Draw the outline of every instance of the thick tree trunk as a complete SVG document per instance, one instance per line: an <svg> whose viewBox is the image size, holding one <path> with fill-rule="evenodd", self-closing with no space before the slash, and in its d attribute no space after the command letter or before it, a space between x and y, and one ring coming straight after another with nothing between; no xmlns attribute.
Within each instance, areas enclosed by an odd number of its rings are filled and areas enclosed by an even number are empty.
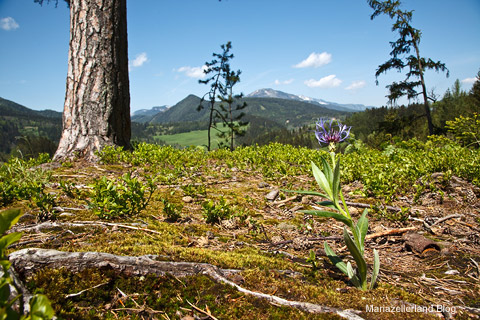
<svg viewBox="0 0 480 320"><path fill-rule="evenodd" d="M66 93L63 116L63 132L54 159L58 160L75 158L82 158L88 161L96 160L95 152L107 145L116 145L130 148L131 125L130 120L130 103L128 69L126 0L70 0L70 42Z"/></svg>

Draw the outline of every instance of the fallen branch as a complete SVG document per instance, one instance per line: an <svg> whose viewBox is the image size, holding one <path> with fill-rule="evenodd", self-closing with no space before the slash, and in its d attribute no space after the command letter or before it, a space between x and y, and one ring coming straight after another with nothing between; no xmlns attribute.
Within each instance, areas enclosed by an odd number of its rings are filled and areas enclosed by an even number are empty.
<svg viewBox="0 0 480 320"><path fill-rule="evenodd" d="M157 231L145 228L128 225L124 224L112 223L97 221L85 221L63 222L47 222L49 221L29 226L18 226L13 228L8 232L35 232L39 233L44 229L49 229L69 227L74 227L97 226L109 226L129 229L143 231L155 234L161 235L161 233Z"/></svg>
<svg viewBox="0 0 480 320"><path fill-rule="evenodd" d="M179 188L189 186L200 186L211 185L226 184L234 182L240 182L243 180L232 179L231 180L215 181L206 182L200 183L180 184L162 185L158 185L158 188Z"/></svg>
<svg viewBox="0 0 480 320"><path fill-rule="evenodd" d="M286 198L286 199L273 202L274 205L277 205L284 204L291 201L295 200L299 197L297 196L291 196L293 197Z"/></svg>
<svg viewBox="0 0 480 320"><path fill-rule="evenodd" d="M86 225L91 225L110 226L124 228L135 230L143 231L155 234L158 234L160 235L163 234L157 231L145 228L140 227L136 227L128 225L122 224L113 223L101 222L88 221L80 222L76 221L75 223L82 223Z"/></svg>
<svg viewBox="0 0 480 320"><path fill-rule="evenodd" d="M334 313L344 318L353 320L364 319L357 315L357 311L348 309L344 310L342 309L305 302L293 301L288 300L272 295L252 291L239 286L225 277L224 272L228 272L210 264L202 263L157 261L155 255L148 255L135 257L129 256L119 256L107 253L93 252L65 252L47 249L30 248L32 249L24 249L14 252L9 255L9 259L12 263L13 267L20 274L27 277L31 275L40 268L64 268L72 272L77 272L89 268L109 268L128 276L144 276L150 274L162 275L169 274L181 277L202 274L208 275L214 280L234 287L242 293L264 299L273 304L293 307L311 313Z"/></svg>
<svg viewBox="0 0 480 320"><path fill-rule="evenodd" d="M43 238L28 240L20 242L14 243L7 248L11 249L23 246L28 244L35 243L46 243L46 242L54 240L68 233L69 234L73 235L73 231L68 230L62 233L58 234L57 234ZM76 235L76 237L84 236L86 234L84 233L83 233L79 235Z"/></svg>
<svg viewBox="0 0 480 320"><path fill-rule="evenodd" d="M387 230L371 234L366 235L366 240L369 240L374 239L379 237L395 235L399 235L410 231L415 231L416 229L416 227L405 227L407 228L403 228L393 229Z"/></svg>
<svg viewBox="0 0 480 320"><path fill-rule="evenodd" d="M365 208L370 209L374 207L373 205L362 203L357 203L353 202L345 201L346 205L348 206L360 208ZM402 209L398 207L380 205L379 208L384 208L391 211L400 212Z"/></svg>
<svg viewBox="0 0 480 320"><path fill-rule="evenodd" d="M444 217L437 220L431 225L429 226L431 227L441 223L441 222L451 219L456 218L460 218L463 216L459 214L451 214L453 215L449 215Z"/></svg>

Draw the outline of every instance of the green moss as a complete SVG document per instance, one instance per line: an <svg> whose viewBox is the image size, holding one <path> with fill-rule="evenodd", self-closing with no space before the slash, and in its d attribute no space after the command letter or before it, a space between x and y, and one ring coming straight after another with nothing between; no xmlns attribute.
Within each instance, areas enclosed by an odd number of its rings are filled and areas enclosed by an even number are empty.
<svg viewBox="0 0 480 320"><path fill-rule="evenodd" d="M194 313L188 302L192 303L204 310L208 307L212 314L224 319L340 319L335 315L318 315L308 314L293 308L274 306L264 300L244 295L231 287L217 283L202 275L178 279L169 275L163 276L129 277L117 276L113 271L105 270L85 270L75 274L60 270L47 270L36 273L29 281L29 287L37 292L45 293L51 300L58 317L63 319L144 319L141 312L125 311L129 308L138 310L145 309L143 315L148 314L147 310L167 315L173 319L178 317L178 311L185 315ZM68 294L74 294L86 289L86 291L74 297L67 297Z"/></svg>

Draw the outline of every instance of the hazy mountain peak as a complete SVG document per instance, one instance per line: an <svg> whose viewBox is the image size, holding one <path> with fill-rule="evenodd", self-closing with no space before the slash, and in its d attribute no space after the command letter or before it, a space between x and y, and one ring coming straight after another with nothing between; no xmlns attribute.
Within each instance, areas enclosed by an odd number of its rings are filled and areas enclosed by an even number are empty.
<svg viewBox="0 0 480 320"><path fill-rule="evenodd" d="M247 95L246 97L255 98L277 98L281 99L294 100L306 102L317 105L321 105L327 108L337 110L353 112L358 111L363 111L368 107L361 104L343 104L332 102L330 102L320 99L287 93L269 88L262 88L264 89L259 89Z"/></svg>
<svg viewBox="0 0 480 320"><path fill-rule="evenodd" d="M139 116L152 115L157 114L157 113L166 111L170 106L165 105L163 106L155 106L150 109L143 109L137 110L133 112L132 116Z"/></svg>

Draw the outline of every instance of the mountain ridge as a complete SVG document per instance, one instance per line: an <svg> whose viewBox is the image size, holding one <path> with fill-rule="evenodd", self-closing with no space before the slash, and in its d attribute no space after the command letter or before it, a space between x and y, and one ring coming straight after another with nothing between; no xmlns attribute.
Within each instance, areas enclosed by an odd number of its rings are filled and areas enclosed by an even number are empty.
<svg viewBox="0 0 480 320"><path fill-rule="evenodd" d="M278 124L282 126L297 127L313 123L319 118L326 117L345 117L348 112L328 108L322 105L309 103L304 101L290 99L246 97L234 102L239 104L246 103L247 107L243 110L246 114L275 121ZM203 107L199 112L197 109L201 102L201 98L191 94L167 110L159 113L151 117L148 121L143 121L150 123L171 123L201 121L208 121L209 111L208 101L203 102ZM137 121L133 118L132 121Z"/></svg>
<svg viewBox="0 0 480 320"><path fill-rule="evenodd" d="M332 109L341 111L354 112L363 111L369 108L375 108L372 106L366 106L362 104L342 104L328 101L321 99L292 94L270 88L264 88L253 91L245 97L268 98L278 98L290 100L302 101L323 106Z"/></svg>

